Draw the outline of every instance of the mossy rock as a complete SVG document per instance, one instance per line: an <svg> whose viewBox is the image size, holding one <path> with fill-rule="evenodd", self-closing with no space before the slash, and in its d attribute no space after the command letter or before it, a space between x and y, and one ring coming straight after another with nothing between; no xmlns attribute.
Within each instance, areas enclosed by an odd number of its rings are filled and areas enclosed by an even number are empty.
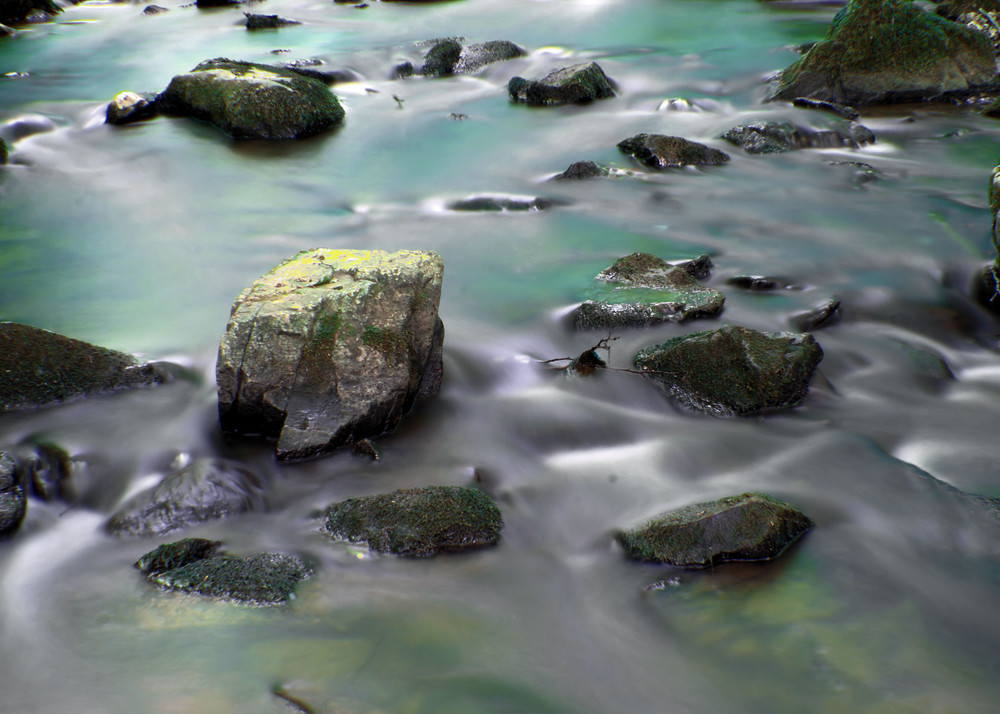
<svg viewBox="0 0 1000 714"><path fill-rule="evenodd" d="M403 489L384 494L352 499L328 506L324 528L330 535L352 541L365 541L371 550L411 557L428 557L444 552L452 552L492 545L498 541L503 523L501 511L488 495L476 488L434 486L425 488Z"/></svg>
<svg viewBox="0 0 1000 714"><path fill-rule="evenodd" d="M684 406L716 416L747 416L795 405L805 397L812 376L824 353L811 334L779 333L763 333L741 326L725 326L717 330L698 332L678 337L659 345L643 349L635 357L634 364L651 381Z"/></svg>
<svg viewBox="0 0 1000 714"><path fill-rule="evenodd" d="M144 555L135 563L135 567L148 576L166 572L215 555L222 545L222 541L216 541L200 538L187 538L180 541L165 544Z"/></svg>
<svg viewBox="0 0 1000 714"><path fill-rule="evenodd" d="M901 101L913 101L974 94L997 86L997 76L991 44L983 34L925 11L909 0L852 0L835 17L824 39L811 47L802 58L781 73L774 99L790 100L804 97L854 106Z"/></svg>
<svg viewBox="0 0 1000 714"><path fill-rule="evenodd" d="M27 494L18 476L17 461L7 453L0 451L0 538L11 535L18 530L26 514L27 502Z"/></svg>
<svg viewBox="0 0 1000 714"><path fill-rule="evenodd" d="M657 170L687 166L711 166L725 164L731 158L722 151L679 137L641 133L617 143L617 147L623 152L629 154L646 167Z"/></svg>
<svg viewBox="0 0 1000 714"><path fill-rule="evenodd" d="M521 77L513 77L508 84L508 93L513 101L525 103L532 106L549 106L576 103L588 103L598 99L610 98L615 96L614 88L610 80L597 63L591 62L559 69L538 80L529 81Z"/></svg>
<svg viewBox="0 0 1000 714"><path fill-rule="evenodd" d="M318 134L343 123L345 113L339 102L324 83L286 68L219 58L200 63L191 72L174 77L157 102L160 110L166 114L192 117L212 123L234 138L243 139L296 139Z"/></svg>
<svg viewBox="0 0 1000 714"><path fill-rule="evenodd" d="M763 494L745 493L740 496L724 498L713 502L696 504L662 514L640 528L618 533L618 539L628 557L636 560L658 562L687 567L708 567L728 561L772 560L814 525L809 518L788 504Z"/></svg>

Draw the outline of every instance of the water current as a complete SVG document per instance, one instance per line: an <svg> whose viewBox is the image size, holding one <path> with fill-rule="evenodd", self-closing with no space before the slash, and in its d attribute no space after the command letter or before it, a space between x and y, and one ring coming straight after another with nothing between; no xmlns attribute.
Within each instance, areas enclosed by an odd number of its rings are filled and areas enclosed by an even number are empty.
<svg viewBox="0 0 1000 714"><path fill-rule="evenodd" d="M823 129L840 120L824 113L765 103L765 76L794 62L793 46L822 38L836 7L770 5L752 0L468 0L437 4L372 3L364 8L315 0L272 0L249 9L303 21L277 31L247 32L241 8L204 11L174 0L159 0L170 12L144 16L141 4L86 2L0 42L0 134L12 147L11 163L0 170L0 317L183 366L190 375L165 386L0 417L0 445L42 440L60 444L76 459L77 504L32 503L23 530L0 545L0 712L287 712L276 687L327 713L992 712L1000 691L1000 519L974 496L1000 497L995 438L1000 404L1000 326L968 296L972 276L991 256L987 179L997 160L1000 125L966 107L901 105L863 113L878 141L869 146L751 157L717 137L740 122L771 117ZM377 464L345 453L291 466L274 463L271 443L223 441L217 423L213 364L232 302L242 289L283 259L312 248L434 249L444 257L445 379L440 397L380 441L384 457ZM634 250L676 260L711 253L715 266L709 283L727 294L720 318L615 333L609 363L626 368L638 349L687 332L733 323L768 331L788 329L790 316L838 295L842 318L815 333L825 353L808 398L797 408L758 419L721 419L683 412L635 374L608 371L572 380L537 361L578 354L605 335L573 331L566 318L601 269ZM252 608L155 591L130 566L159 541L111 537L102 526L123 498L193 456L239 458L268 478L270 510L206 524L186 534L221 539L234 552L277 550L305 554L318 570L285 608ZM294 143L236 143L210 126L167 117L119 128L103 124L105 103L120 90L157 91L202 60L222 56L268 63L317 58L360 79L334 88L347 110L346 124L330 134ZM419 562L380 556L321 536L314 513L333 501L402 487L470 483L476 474L503 508L505 528L498 548ZM612 534L665 510L754 489L798 505L818 526L780 559L693 572L626 561ZM726 166L569 183L545 180L579 160L639 171L614 145L640 131L678 135L723 149L733 158ZM618 97L586 106L534 109L508 102L506 82L594 59L619 86ZM530 53L472 76L389 81L390 70L405 58L419 64L431 38L515 41ZM562 199L548 211L463 214L444 209L448 201L486 193ZM796 288L760 293L726 285L734 275L778 276ZM671 96L712 101L711 112L658 111ZM858 182L856 161L873 166L880 180Z"/></svg>

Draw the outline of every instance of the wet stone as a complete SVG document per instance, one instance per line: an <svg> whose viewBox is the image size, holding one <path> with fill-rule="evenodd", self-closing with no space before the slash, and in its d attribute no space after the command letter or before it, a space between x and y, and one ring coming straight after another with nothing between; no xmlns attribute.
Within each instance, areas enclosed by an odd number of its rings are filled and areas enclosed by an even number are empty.
<svg viewBox="0 0 1000 714"><path fill-rule="evenodd" d="M814 330L827 325L839 317L841 302L838 298L834 297L813 309L790 317L790 325L798 331L803 332Z"/></svg>
<svg viewBox="0 0 1000 714"><path fill-rule="evenodd" d="M246 26L247 30L277 29L283 27L302 24L300 22L275 15L269 15L250 13L244 13L246 18Z"/></svg>
<svg viewBox="0 0 1000 714"><path fill-rule="evenodd" d="M720 150L679 137L642 133L619 142L617 146L623 152L629 154L646 167L657 170L687 166L705 166L720 165L729 161L729 156Z"/></svg>
<svg viewBox="0 0 1000 714"><path fill-rule="evenodd" d="M815 130L798 126L786 121L757 121L730 129L721 137L752 154L778 153L798 149L847 147L856 148L874 141L874 136L866 127L853 122L846 131L832 130Z"/></svg>
<svg viewBox="0 0 1000 714"><path fill-rule="evenodd" d="M546 210L554 205L555 201L543 197L525 198L498 196L478 196L451 202L447 206L450 210L476 212L476 211L491 212L513 211L520 212Z"/></svg>
<svg viewBox="0 0 1000 714"><path fill-rule="evenodd" d="M458 40L449 38L438 42L426 55L422 70L424 76L447 76L455 74L467 74L475 72L489 64L524 56L527 52L510 41L491 41L463 46Z"/></svg>
<svg viewBox="0 0 1000 714"><path fill-rule="evenodd" d="M169 11L169 9L161 6L155 5L147 5L143 10L143 15L154 15L164 13Z"/></svg>
<svg viewBox="0 0 1000 714"><path fill-rule="evenodd" d="M513 77L508 84L508 93L513 101L525 103L532 106L549 106L574 103L588 103L598 99L610 98L616 95L611 82L597 63L591 62L570 66L553 72L538 80L527 80L521 77Z"/></svg>
<svg viewBox="0 0 1000 714"><path fill-rule="evenodd" d="M580 180L599 177L606 177L610 175L610 170L591 161L580 161L572 164L563 172L552 177L552 180Z"/></svg>
<svg viewBox="0 0 1000 714"><path fill-rule="evenodd" d="M0 23L12 25L35 21L41 21L49 16L61 13L62 9L59 5L51 0L0 0Z"/></svg>
<svg viewBox="0 0 1000 714"><path fill-rule="evenodd" d="M157 115L156 94L141 94L127 91L117 94L107 106L106 115L106 124L121 125L153 118Z"/></svg>
<svg viewBox="0 0 1000 714"><path fill-rule="evenodd" d="M17 461L4 451L0 451L0 538L12 535L18 530L25 516L27 507L27 495L18 477Z"/></svg>
<svg viewBox="0 0 1000 714"><path fill-rule="evenodd" d="M618 533L618 540L628 557L635 560L667 563L678 566L704 568L728 561L770 560L776 557L814 525L808 517L788 504L763 494L747 493L740 496L724 498L713 502L696 504L662 514L640 528Z"/></svg>
<svg viewBox="0 0 1000 714"><path fill-rule="evenodd" d="M135 567L147 575L153 575L169 571L209 557L215 554L222 545L222 541L216 541L200 538L187 538L180 541L165 544L144 555L135 563Z"/></svg>

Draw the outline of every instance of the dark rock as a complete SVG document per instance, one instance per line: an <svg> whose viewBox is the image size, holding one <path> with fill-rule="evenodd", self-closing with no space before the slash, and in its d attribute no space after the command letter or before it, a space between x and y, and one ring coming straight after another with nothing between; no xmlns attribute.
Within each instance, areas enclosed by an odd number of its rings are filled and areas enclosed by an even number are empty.
<svg viewBox="0 0 1000 714"><path fill-rule="evenodd" d="M446 39L433 46L426 56L422 69L422 74L426 76L444 76L453 74L455 66L462 52L462 45L454 39Z"/></svg>
<svg viewBox="0 0 1000 714"><path fill-rule="evenodd" d="M655 256L643 253L635 253L619 260L613 265L596 276L597 286L592 292L593 298L582 303L576 313L576 324L579 329L596 329L645 326L670 321L680 321L691 318L710 316L720 313L725 300L724 296L716 290L701 285L684 266L674 266Z"/></svg>
<svg viewBox="0 0 1000 714"><path fill-rule="evenodd" d="M859 124L852 124L846 133L834 130L824 130L818 131L798 126L786 121L759 121L729 129L722 137L752 154L762 154L783 152L795 149L843 147L857 148L862 144L874 142L874 135L866 128Z"/></svg>
<svg viewBox="0 0 1000 714"><path fill-rule="evenodd" d="M633 360L636 367L646 373L647 378L684 406L718 416L745 416L795 405L805 397L811 377L822 357L822 350L811 334L763 333L740 326L726 326L717 330L692 333L640 351Z"/></svg>
<svg viewBox="0 0 1000 714"><path fill-rule="evenodd" d="M353 499L331 505L327 510L324 529L333 536L353 541L365 541L372 551L392 553L410 557L428 557L444 552L452 552L491 545L498 541L502 525L502 513L486 493L474 488L434 486L423 488L398 490L390 493Z"/></svg>
<svg viewBox="0 0 1000 714"><path fill-rule="evenodd" d="M338 69L320 69L309 66L299 66L295 63L287 63L285 67L303 76L321 81L327 85L333 85L360 81L364 78L359 74L350 70Z"/></svg>
<svg viewBox="0 0 1000 714"><path fill-rule="evenodd" d="M253 510L264 509L263 484L258 476L243 465L219 459L202 458L196 460L186 467L167 476L160 484L129 499L110 519L107 525L109 531L116 535L156 536L168 534L203 522Z"/></svg>
<svg viewBox="0 0 1000 714"><path fill-rule="evenodd" d="M975 286L973 292L980 303L992 312L1000 314L1000 164L992 170L988 194L988 202L992 225L992 241L996 256L993 263L985 268L979 285Z"/></svg>
<svg viewBox="0 0 1000 714"><path fill-rule="evenodd" d="M540 197L528 199L502 196L478 196L451 202L447 206L450 210L459 211L490 211L494 212L505 211L522 211L545 210L555 205L552 200Z"/></svg>
<svg viewBox="0 0 1000 714"><path fill-rule="evenodd" d="M411 77L415 74L415 69L412 63L413 62L405 61L395 67L390 78L393 79L403 79Z"/></svg>
<svg viewBox="0 0 1000 714"><path fill-rule="evenodd" d="M562 173L554 176L552 180L579 180L600 177L605 177L610 175L609 169L601 166L592 161L582 161L573 163Z"/></svg>
<svg viewBox="0 0 1000 714"><path fill-rule="evenodd" d="M196 4L198 8L210 8L227 7L242 4L243 0L196 0Z"/></svg>
<svg viewBox="0 0 1000 714"><path fill-rule="evenodd" d="M613 97L615 93L610 80L595 62L570 66L553 72L539 80L529 81L519 77L512 78L508 84L508 91L512 100L534 106L547 106L574 103L588 103L594 100Z"/></svg>
<svg viewBox="0 0 1000 714"><path fill-rule="evenodd" d="M639 529L619 533L618 538L628 557L637 560L659 562L688 567L708 567L728 561L772 560L814 525L810 519L790 505L763 494L746 493L737 497L730 497L711 502L696 504L663 514Z"/></svg>
<svg viewBox="0 0 1000 714"><path fill-rule="evenodd" d="M744 275L740 276L733 276L726 281L728 285L747 290L754 291L771 291L781 289L785 289L789 287L788 282L773 277Z"/></svg>
<svg viewBox="0 0 1000 714"><path fill-rule="evenodd" d="M144 575L154 575L172 570L215 555L222 545L222 541L214 541L201 538L187 538L180 541L165 544L144 555L134 564Z"/></svg>
<svg viewBox="0 0 1000 714"><path fill-rule="evenodd" d="M689 165L700 166L725 164L730 157L722 151L678 137L642 133L617 143L619 150L634 156L640 163L650 168L658 170Z"/></svg>
<svg viewBox="0 0 1000 714"><path fill-rule="evenodd" d="M817 43L794 64L782 72L774 99L794 100L801 97L854 106L901 101L916 101L952 96L967 96L997 86L997 75L990 41L982 34L927 12L908 0L852 0L835 18L823 41Z"/></svg>
<svg viewBox="0 0 1000 714"><path fill-rule="evenodd" d="M106 119L106 124L120 125L148 119L155 117L157 113L156 94L140 94L126 91L117 94L107 106Z"/></svg>
<svg viewBox="0 0 1000 714"><path fill-rule="evenodd" d="M249 13L244 13L246 20L246 26L247 30L275 29L282 27L301 24L301 22L281 17L277 15L268 15Z"/></svg>
<svg viewBox="0 0 1000 714"><path fill-rule="evenodd" d="M526 54L524 50L510 41L492 41L464 46L456 39L450 38L436 43L426 55L422 70L424 76L444 76L473 73L486 65L523 56Z"/></svg>
<svg viewBox="0 0 1000 714"><path fill-rule="evenodd" d="M343 122L344 112L337 99L322 82L286 68L218 58L202 62L189 73L175 76L157 101L164 114L188 116L210 122L236 139L287 139L300 138L324 132Z"/></svg>
<svg viewBox="0 0 1000 714"><path fill-rule="evenodd" d="M307 458L393 429L419 398L433 396L440 384L443 329L438 313L444 261L435 253L412 251L387 252L319 249L303 252L261 277L236 300L220 347L217 371L220 419L224 431L278 436L278 459Z"/></svg>
<svg viewBox="0 0 1000 714"><path fill-rule="evenodd" d="M58 14L62 12L62 8L51 0L0 0L0 23L14 25L30 21L40 14L49 16Z"/></svg>
<svg viewBox="0 0 1000 714"><path fill-rule="evenodd" d="M973 13L982 12L995 13L1000 12L1000 0L945 0L936 3L935 10L935 14L950 20L958 20L964 16Z"/></svg>
<svg viewBox="0 0 1000 714"><path fill-rule="evenodd" d="M130 355L96 346L54 333L18 323L0 321L0 412L35 407L70 400L84 395L164 382L162 374L154 364L140 362Z"/></svg>
<svg viewBox="0 0 1000 714"><path fill-rule="evenodd" d="M793 99L793 105L800 108L818 109L831 112L841 117L851 121L857 120L860 116L858 112L852 107L836 103L801 97Z"/></svg>
<svg viewBox="0 0 1000 714"><path fill-rule="evenodd" d="M7 163L9 158L9 150L6 141L0 137L0 165L3 165Z"/></svg>
<svg viewBox="0 0 1000 714"><path fill-rule="evenodd" d="M19 528L25 516L27 507L27 496L24 488L18 477L17 463L11 456L0 450L0 538L14 534Z"/></svg>
<svg viewBox="0 0 1000 714"><path fill-rule="evenodd" d="M882 176L881 172L869 164L863 162L849 161L838 161L836 162L830 162L830 166L842 166L849 167L851 171L851 183L856 186L860 186L880 180Z"/></svg>
<svg viewBox="0 0 1000 714"><path fill-rule="evenodd" d="M694 259L677 263L675 267L680 267L692 277L698 280L703 280L709 277L713 263L709 254L703 254Z"/></svg>
<svg viewBox="0 0 1000 714"><path fill-rule="evenodd" d="M381 449L371 440L366 438L358 441L354 444L353 453L358 456L365 456L374 461L379 461L381 458Z"/></svg>
<svg viewBox="0 0 1000 714"><path fill-rule="evenodd" d="M839 316L841 301L836 297L825 302L821 305L813 309L803 313L795 315L790 319L791 326L798 331L805 332L820 328Z"/></svg>
<svg viewBox="0 0 1000 714"><path fill-rule="evenodd" d="M169 9L164 7L153 4L146 6L143 10L143 15L154 15L169 12Z"/></svg>

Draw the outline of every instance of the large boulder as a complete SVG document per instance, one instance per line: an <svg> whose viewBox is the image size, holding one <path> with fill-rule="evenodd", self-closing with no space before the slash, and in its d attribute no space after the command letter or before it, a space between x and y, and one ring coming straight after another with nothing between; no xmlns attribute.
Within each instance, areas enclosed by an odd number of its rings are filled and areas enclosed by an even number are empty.
<svg viewBox="0 0 1000 714"><path fill-rule="evenodd" d="M852 0L835 17L824 39L811 47L802 58L781 73L775 95L775 99L792 100L803 97L855 106L900 101L912 101L973 94L997 86L997 76L991 44L985 35L925 11L909 0Z"/></svg>
<svg viewBox="0 0 1000 714"><path fill-rule="evenodd" d="M477 488L433 486L422 488L398 490L390 493L347 500L328 506L324 528L332 536L349 540L366 542L372 551L391 553L411 557L429 557L442 552L452 552L491 545L498 541L503 522L501 511L488 495Z"/></svg>
<svg viewBox="0 0 1000 714"><path fill-rule="evenodd" d="M316 249L298 254L259 279L236 300L220 349L217 370L220 421L225 432L256 433L277 438L278 459L308 458L358 440L392 430L420 396L434 396L440 387L444 328L438 316L444 262L436 253L413 251L396 252Z"/></svg>
<svg viewBox="0 0 1000 714"><path fill-rule="evenodd" d="M641 133L617 143L618 148L623 152L629 154L646 167L658 170L688 166L720 165L728 162L730 157L722 151L679 137L654 134Z"/></svg>
<svg viewBox="0 0 1000 714"><path fill-rule="evenodd" d="M16 461L7 453L0 451L0 538L13 534L18 530L25 516L27 505L27 495L23 486L20 481Z"/></svg>
<svg viewBox="0 0 1000 714"><path fill-rule="evenodd" d="M7 24L19 24L34 19L57 14L62 12L62 8L56 3L51 0L0 0L0 23Z"/></svg>
<svg viewBox="0 0 1000 714"><path fill-rule="evenodd" d="M166 376L154 364L141 363L131 355L100 347L31 326L10 322L0 322L0 412L34 407L66 401L92 393L109 391L162 382Z"/></svg>
<svg viewBox="0 0 1000 714"><path fill-rule="evenodd" d="M675 266L658 257L643 253L635 253L621 259L596 276L597 282L590 299L584 301L576 311L576 325L582 329L612 329L624 327L636 327L719 314L726 299L720 292L699 283L684 266Z"/></svg>
<svg viewBox="0 0 1000 714"><path fill-rule="evenodd" d="M527 53L520 47L509 41L491 41L464 46L456 39L445 39L436 43L427 54L422 69L422 74L426 76L443 76L472 73L489 64L523 56Z"/></svg>
<svg viewBox="0 0 1000 714"><path fill-rule="evenodd" d="M115 535L144 536L164 535L205 522L253 510L262 510L265 506L262 481L258 475L240 464L212 458L199 458L189 465L165 477L161 483L130 498L110 519L107 525L108 530Z"/></svg>
<svg viewBox="0 0 1000 714"><path fill-rule="evenodd" d="M576 103L588 103L598 99L609 98L615 96L613 85L597 63L591 62L559 69L538 80L529 81L521 77L513 77L508 84L508 92L512 100L535 106L546 106Z"/></svg>
<svg viewBox="0 0 1000 714"><path fill-rule="evenodd" d="M696 504L662 514L640 528L618 534L618 539L628 557L637 560L659 562L688 567L707 567L726 561L768 560L777 557L791 544L814 525L809 518L788 504L763 494L746 493L740 496L724 498L713 502Z"/></svg>
<svg viewBox="0 0 1000 714"><path fill-rule="evenodd" d="M234 138L243 139L296 139L318 134L342 123L345 111L324 83L286 68L219 58L202 62L191 71L174 77L157 102L158 109L165 114L191 117L212 123Z"/></svg>
<svg viewBox="0 0 1000 714"><path fill-rule="evenodd" d="M649 379L684 406L718 416L745 416L795 405L806 395L811 378L824 353L811 334L763 333L741 326L726 326L717 330L698 332L674 338L662 344L641 350L634 359L634 364Z"/></svg>

